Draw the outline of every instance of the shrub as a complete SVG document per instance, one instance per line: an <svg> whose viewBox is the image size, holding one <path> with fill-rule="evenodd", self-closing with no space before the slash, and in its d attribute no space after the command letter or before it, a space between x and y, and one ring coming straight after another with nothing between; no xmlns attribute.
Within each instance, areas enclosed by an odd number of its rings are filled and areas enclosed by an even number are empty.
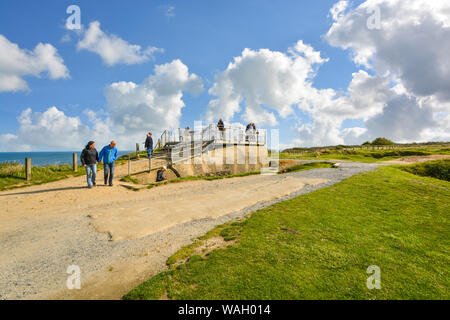
<svg viewBox="0 0 450 320"><path fill-rule="evenodd" d="M6 162L0 164L0 176L6 177L9 176L17 176L24 172L24 167L22 164L14 162Z"/></svg>
<svg viewBox="0 0 450 320"><path fill-rule="evenodd" d="M377 138L370 144L375 145L392 145L395 143L385 138L379 138L381 137Z"/></svg>
<svg viewBox="0 0 450 320"><path fill-rule="evenodd" d="M438 160L436 161L430 161L402 167L401 169L407 172L422 176L426 176L436 178L441 180L450 181L450 160Z"/></svg>
<svg viewBox="0 0 450 320"><path fill-rule="evenodd" d="M379 159L387 157L397 157L418 156L425 156L431 154L428 152L410 150L396 150L392 151L376 152L368 154L367 156Z"/></svg>

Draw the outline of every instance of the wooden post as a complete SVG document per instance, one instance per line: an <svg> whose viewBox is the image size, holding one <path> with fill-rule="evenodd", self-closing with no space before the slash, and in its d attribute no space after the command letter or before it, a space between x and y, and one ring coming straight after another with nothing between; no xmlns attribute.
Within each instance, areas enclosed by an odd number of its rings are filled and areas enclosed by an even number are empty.
<svg viewBox="0 0 450 320"><path fill-rule="evenodd" d="M78 153L73 153L73 171L76 172L78 171L77 154Z"/></svg>
<svg viewBox="0 0 450 320"><path fill-rule="evenodd" d="M136 155L139 160L139 143L136 143Z"/></svg>
<svg viewBox="0 0 450 320"><path fill-rule="evenodd" d="M131 162L130 155L128 155L128 176L130 176L131 172Z"/></svg>
<svg viewBox="0 0 450 320"><path fill-rule="evenodd" d="M31 180L31 173L32 169L31 162L31 158L26 158L25 161L26 178L27 181L29 181Z"/></svg>
<svg viewBox="0 0 450 320"><path fill-rule="evenodd" d="M222 145L222 152L223 150L222 157L222 163L223 165L227 164L226 149L226 145L224 142Z"/></svg>

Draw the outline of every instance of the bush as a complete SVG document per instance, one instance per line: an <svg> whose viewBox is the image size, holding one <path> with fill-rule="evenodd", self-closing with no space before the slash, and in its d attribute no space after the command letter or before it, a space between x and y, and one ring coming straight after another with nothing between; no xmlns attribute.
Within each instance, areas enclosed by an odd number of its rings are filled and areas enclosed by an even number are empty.
<svg viewBox="0 0 450 320"><path fill-rule="evenodd" d="M439 160L435 161L430 161L402 167L401 169L407 172L418 175L422 176L426 176L436 178L441 180L450 181L450 160Z"/></svg>
<svg viewBox="0 0 450 320"><path fill-rule="evenodd" d="M0 164L0 176L4 177L13 176L17 176L24 172L24 167L22 164L14 162L6 162Z"/></svg>
<svg viewBox="0 0 450 320"><path fill-rule="evenodd" d="M385 138L379 138L381 137L377 138L370 144L375 145L391 145L395 144L395 143Z"/></svg>
<svg viewBox="0 0 450 320"><path fill-rule="evenodd" d="M393 150L395 151L376 152L368 154L365 156L372 157L378 159L384 158L387 157L398 157L419 156L423 156L430 155L430 153L428 152L419 151L407 150Z"/></svg>

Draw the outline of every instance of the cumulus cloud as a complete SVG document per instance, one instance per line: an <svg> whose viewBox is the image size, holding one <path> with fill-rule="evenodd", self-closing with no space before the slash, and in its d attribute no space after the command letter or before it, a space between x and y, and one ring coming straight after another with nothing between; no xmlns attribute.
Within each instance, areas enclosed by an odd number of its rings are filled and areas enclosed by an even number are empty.
<svg viewBox="0 0 450 320"><path fill-rule="evenodd" d="M450 101L450 61L447 56L450 51L450 2L446 0L415 0L411 1L395 0L367 0L358 7L345 13L333 14L334 22L327 34L326 38L331 45L351 51L355 62L369 68L373 68L379 75L388 75L393 79L399 82L411 93L420 97L433 95L444 101ZM381 30L370 30L367 26L367 21L369 14L375 8L379 8L381 15Z"/></svg>
<svg viewBox="0 0 450 320"><path fill-rule="evenodd" d="M0 152L24 152L32 150L29 146L18 143L18 138L16 135L12 134L0 134Z"/></svg>
<svg viewBox="0 0 450 320"><path fill-rule="evenodd" d="M81 120L77 117L71 117L64 114L65 113L54 106L49 108L44 112L34 112L29 108L22 112L18 119L20 127L17 135L19 140L24 144L32 147L41 145L45 141L46 147L53 148L61 148L68 149L76 147L83 144L89 134L89 128L82 124Z"/></svg>
<svg viewBox="0 0 450 320"><path fill-rule="evenodd" d="M111 66L118 64L125 64L129 65L138 64L145 62L152 58L155 53L163 51L161 49L154 47L149 47L145 49L138 45L131 44L119 37L113 34L108 34L103 31L100 26L100 22L96 21L90 23L89 27L83 34L83 38L79 40L77 46L78 50L86 50L99 54L106 65Z"/></svg>
<svg viewBox="0 0 450 320"><path fill-rule="evenodd" d="M240 112L242 105L245 111L242 117L245 121L254 121L262 125L267 124L272 126L277 124L275 112L280 116L284 118L293 113L293 106L299 103L302 97L306 96L311 86L311 79L315 74L315 66L327 61L322 59L319 52L314 51L312 47L299 41L285 53L263 49L256 51L249 49L245 49L240 56L235 58L228 66L226 70L217 75L215 82L209 93L217 98L210 100L207 112L208 121L221 117L227 120L232 119L236 113Z"/></svg>
<svg viewBox="0 0 450 320"><path fill-rule="evenodd" d="M55 150L59 149L72 150L79 149L87 140L91 133L91 129L87 126L83 125L81 121L78 117L71 117L66 115L56 107L52 106L43 112L33 112L31 108L24 110L17 118L19 126L17 133L0 135L0 151L30 151L42 148Z"/></svg>
<svg viewBox="0 0 450 320"><path fill-rule="evenodd" d="M396 97L388 102L382 113L366 121L366 126L369 132L374 136L383 136L388 132L390 138L398 142L417 141L422 140L422 133L425 129L437 126L437 123L434 121L432 109L427 106L419 107L415 98L404 96Z"/></svg>
<svg viewBox="0 0 450 320"><path fill-rule="evenodd" d="M156 132L160 132L165 129L178 127L182 109L185 105L182 99L184 92L189 92L193 94L199 94L203 89L203 80L194 74L189 72L188 67L179 60L175 60L170 63L156 66L154 73L151 75L140 84L125 81L113 83L106 88L105 93L108 110L108 114L115 131L120 135L126 135L133 138L142 136L142 133L151 129Z"/></svg>
<svg viewBox="0 0 450 320"><path fill-rule="evenodd" d="M450 63L447 57L450 47L450 2L441 0L433 1L368 0L355 8L350 8L350 1L338 1L329 12L334 22L325 37L331 45L350 51L355 64L369 70L373 75L361 70L355 74L346 92L342 93L330 89L324 90L312 89L303 109L312 116L313 122L299 125L297 144L306 145L353 144L384 136L399 142L448 140L450 136L449 132L450 90ZM367 21L374 12L377 7L381 14L381 30L367 28ZM342 124L345 119L359 119L365 122L365 128L358 127L342 129Z"/></svg>
<svg viewBox="0 0 450 320"><path fill-rule="evenodd" d="M341 18L345 12L349 5L349 1L345 0L340 0L342 1L338 1L330 10L330 16L335 20L337 20Z"/></svg>
<svg viewBox="0 0 450 320"><path fill-rule="evenodd" d="M132 150L136 142L140 143L145 137L147 131L152 130L156 138L163 130L178 127L182 109L185 105L182 99L184 92L199 94L203 89L203 80L196 75L189 72L188 67L179 60L175 60L169 63L156 66L154 72L140 84L125 81L113 83L105 88L106 110L102 111L85 110L84 114L89 119L89 124L84 124L79 117L71 117L56 107L50 107L44 112L34 112L29 108L23 111L18 118L19 129L17 133L0 135L0 150L11 150L15 148L35 150L41 148L75 150L83 147L88 140L95 140L99 144L105 144L113 139L117 140L122 150Z"/></svg>
<svg viewBox="0 0 450 320"><path fill-rule="evenodd" d="M38 43L33 50L21 49L17 44L13 43L0 34L0 92L17 91L29 90L27 83L23 78L27 76L39 77L45 73L51 79L69 78L69 70L64 64L63 60L59 55L56 48L49 44Z"/></svg>
<svg viewBox="0 0 450 320"><path fill-rule="evenodd" d="M260 125L277 125L277 116L284 118L294 116L298 109L310 115L312 122L300 123L297 129L298 137L294 142L303 145L322 145L341 144L350 139L354 140L362 137L362 131L357 129L341 132L342 123L346 119L358 119L367 120L381 113L386 105L387 101L396 95L394 88L390 88L390 80L385 77L370 74L362 70L353 74L353 78L346 92L339 92L333 89L318 89L314 87L313 82L318 67L327 61L309 45L299 41L285 53L263 49L257 51L245 49L241 56L234 58L225 71L218 74L215 82L209 93L217 97L210 101L207 111L207 121L221 117L228 121L241 112L241 117L246 121L256 122Z"/></svg>

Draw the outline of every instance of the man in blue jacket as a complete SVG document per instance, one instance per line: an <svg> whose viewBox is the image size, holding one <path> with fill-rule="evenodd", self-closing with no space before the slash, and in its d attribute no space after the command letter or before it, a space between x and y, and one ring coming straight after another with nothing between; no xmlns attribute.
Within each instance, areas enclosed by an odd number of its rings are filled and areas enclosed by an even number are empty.
<svg viewBox="0 0 450 320"><path fill-rule="evenodd" d="M115 162L117 160L118 156L118 151L116 147L117 142L113 140L110 144L102 148L99 155L99 159L100 159L99 163L103 162L104 166L104 179L105 185L107 184L108 180L108 175L109 177L109 185L113 187L113 182Z"/></svg>

